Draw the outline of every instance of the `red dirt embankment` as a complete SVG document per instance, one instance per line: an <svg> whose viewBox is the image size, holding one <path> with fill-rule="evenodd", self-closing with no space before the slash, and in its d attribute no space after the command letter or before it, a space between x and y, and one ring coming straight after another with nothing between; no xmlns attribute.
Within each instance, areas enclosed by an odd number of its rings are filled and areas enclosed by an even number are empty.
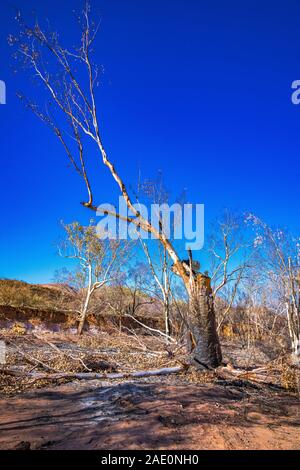
<svg viewBox="0 0 300 470"><path fill-rule="evenodd" d="M41 329L55 331L70 329L76 329L78 323L75 315L67 311L28 307L18 307L7 305L0 305L0 328L8 328L13 326L15 322L22 324L26 330L32 330L38 326ZM119 327L136 328L140 326L132 319L124 316L121 320L117 315L100 315L88 315L85 328L87 330L94 327L102 330L107 329L112 325ZM135 316L136 320L143 323L151 328L163 329L164 321L159 318L151 318Z"/></svg>

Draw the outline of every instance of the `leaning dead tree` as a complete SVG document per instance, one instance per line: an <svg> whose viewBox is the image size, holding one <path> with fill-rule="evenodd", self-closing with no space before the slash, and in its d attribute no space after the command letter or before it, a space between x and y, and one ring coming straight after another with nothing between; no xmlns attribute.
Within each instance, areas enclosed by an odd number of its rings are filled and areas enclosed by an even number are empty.
<svg viewBox="0 0 300 470"><path fill-rule="evenodd" d="M20 95L22 100L54 133L61 143L72 165L82 180L86 188L88 197L82 204L86 208L96 212L98 207L94 200L94 194L87 168L86 155L90 146L87 140L93 141L103 165L107 167L118 187L132 216L123 216L113 210L105 210L106 214L125 221L150 234L160 242L173 262L173 270L182 280L189 295L189 323L191 342L191 357L199 366L209 368L219 366L222 360L221 349L216 328L215 313L211 285L209 276L194 271L191 252L189 262L182 261L172 244L164 232L161 222L158 229L137 209L124 181L106 152L101 135L101 122L99 115L97 92L99 69L93 61L93 48L98 28L91 20L90 7L88 1L78 20L80 28L80 43L77 48L71 50L61 45L58 33L44 30L36 20L34 26L27 26L21 16L16 15L20 30L18 37L9 36L9 42L15 49L16 57L22 61L22 66L29 69L32 75L42 83L55 109L48 105L46 113L28 98ZM68 132L64 129L67 124ZM68 139L71 132L72 138Z"/></svg>

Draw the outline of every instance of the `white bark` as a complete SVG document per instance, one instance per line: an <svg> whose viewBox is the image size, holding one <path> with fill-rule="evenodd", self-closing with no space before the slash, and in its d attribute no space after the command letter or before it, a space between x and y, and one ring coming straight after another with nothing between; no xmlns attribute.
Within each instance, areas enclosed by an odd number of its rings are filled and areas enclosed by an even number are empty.
<svg viewBox="0 0 300 470"><path fill-rule="evenodd" d="M89 264L88 269L88 283L84 305L81 313L77 332L80 336L81 335L84 325L86 318L91 297L93 291L92 280L92 268L91 264Z"/></svg>
<svg viewBox="0 0 300 470"><path fill-rule="evenodd" d="M296 365L300 365L300 340L299 336L298 338L295 337L292 341L292 350L293 360Z"/></svg>
<svg viewBox="0 0 300 470"><path fill-rule="evenodd" d="M90 380L103 380L112 379L135 378L140 378L152 376L166 375L180 372L184 369L183 366L174 366L176 367L165 368L150 370L133 372L121 373L109 373L105 374L99 373L71 373L67 372L51 373L47 374L43 373L25 373L11 372L11 375L21 376L24 375L33 379L32 381L41 380L52 380L67 379Z"/></svg>

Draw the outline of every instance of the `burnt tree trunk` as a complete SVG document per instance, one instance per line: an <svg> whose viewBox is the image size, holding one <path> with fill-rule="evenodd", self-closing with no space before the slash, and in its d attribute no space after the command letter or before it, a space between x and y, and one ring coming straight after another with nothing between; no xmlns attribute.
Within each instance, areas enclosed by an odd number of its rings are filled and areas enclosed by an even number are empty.
<svg viewBox="0 0 300 470"><path fill-rule="evenodd" d="M214 306L214 302L209 277L199 273L190 278L186 286L189 296L189 316L188 321L190 332L190 351L193 362L200 367L205 368L216 368L221 364L222 360L221 348L217 331Z"/></svg>

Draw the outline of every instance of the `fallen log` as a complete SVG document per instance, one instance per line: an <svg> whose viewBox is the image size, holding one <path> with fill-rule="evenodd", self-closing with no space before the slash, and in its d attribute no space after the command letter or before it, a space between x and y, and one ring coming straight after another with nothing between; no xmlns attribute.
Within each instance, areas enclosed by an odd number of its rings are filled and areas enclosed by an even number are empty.
<svg viewBox="0 0 300 470"><path fill-rule="evenodd" d="M79 373L66 372L52 373L25 373L5 370L4 373L20 377L22 376L32 378L32 382L39 380L57 380L66 379L89 380L104 380L113 379L134 378L138 378L154 376L165 375L177 373L185 369L183 366L177 366L175 367L164 368L158 369L132 372L118 373L109 373L105 374L101 373L91 373L87 372Z"/></svg>
<svg viewBox="0 0 300 470"><path fill-rule="evenodd" d="M237 369L225 367L219 367L216 371L218 377L222 379L237 379L255 383L263 385L272 385L278 383L278 371L270 371L269 369L261 367L247 371L248 370Z"/></svg>

